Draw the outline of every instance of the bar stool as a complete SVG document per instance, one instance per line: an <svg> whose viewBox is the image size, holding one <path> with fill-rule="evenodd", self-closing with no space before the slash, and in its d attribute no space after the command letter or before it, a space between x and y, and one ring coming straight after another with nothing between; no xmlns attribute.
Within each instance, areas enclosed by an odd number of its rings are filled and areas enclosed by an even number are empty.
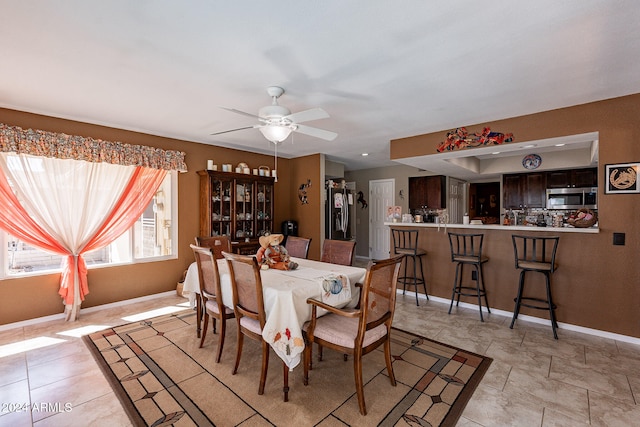
<svg viewBox="0 0 640 427"><path fill-rule="evenodd" d="M457 307L459 305L460 295L477 297L481 321L484 322L482 311L482 297L484 297L487 312L491 314L488 302L486 292L484 285L483 268L483 264L490 260L488 257L482 255L483 238L484 234L469 234L448 232L452 262L456 263L456 271L450 307L448 312L450 315L453 304L455 298ZM470 265L474 267L475 277L476 287L468 286L462 286L463 273L465 265Z"/></svg>
<svg viewBox="0 0 640 427"><path fill-rule="evenodd" d="M404 255L404 271L403 276L398 277L398 283L403 283L403 294L405 294L407 284L414 286L416 297L416 305L419 305L417 288L419 284L423 285L426 298L429 299L427 292L423 269L422 257L426 255L426 251L422 250L418 248L418 229L409 230L403 229L392 229L394 252L397 255ZM413 275L408 275L408 259L411 258L413 263ZM418 277L417 265L418 261L420 265L420 277Z"/></svg>
<svg viewBox="0 0 640 427"><path fill-rule="evenodd" d="M519 313L521 306L537 309L549 311L554 338L558 339L556 330L558 326L555 315L555 309L557 308L552 299L550 283L550 275L559 267L555 262L556 253L559 240L559 236L553 237L535 237L516 235L512 235L515 259L515 268L521 269L517 296L514 300L515 304L514 312L510 328L513 328ZM546 299L534 297L523 296L525 279L526 272L537 272L541 273L545 276L546 290Z"/></svg>

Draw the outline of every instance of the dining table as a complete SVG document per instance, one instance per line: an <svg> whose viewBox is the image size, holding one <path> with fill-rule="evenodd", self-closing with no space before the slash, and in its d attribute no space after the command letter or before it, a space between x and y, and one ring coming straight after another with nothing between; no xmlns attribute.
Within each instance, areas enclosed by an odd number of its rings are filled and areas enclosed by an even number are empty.
<svg viewBox="0 0 640 427"><path fill-rule="evenodd" d="M262 283L266 320L262 335L265 340L291 371L299 364L305 347L302 331L303 324L311 318L311 307L307 302L307 298L314 298L336 307L356 307L359 301L360 287L356 285L364 282L366 268L341 265L292 257L299 266L293 270L266 269L260 271ZM199 282L197 265L194 261L188 268L183 287L184 291L189 293L189 298L192 306L200 307ZM233 303L230 272L225 259L218 259L217 264L219 270L223 305L233 309Z"/></svg>

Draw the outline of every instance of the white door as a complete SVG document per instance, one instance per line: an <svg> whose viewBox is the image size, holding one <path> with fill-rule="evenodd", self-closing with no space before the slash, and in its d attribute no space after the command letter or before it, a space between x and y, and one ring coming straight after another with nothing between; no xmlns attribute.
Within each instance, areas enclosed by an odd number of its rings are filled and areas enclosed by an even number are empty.
<svg viewBox="0 0 640 427"><path fill-rule="evenodd" d="M384 225L387 207L396 205L394 196L395 190L395 179L384 179L382 180L369 180L369 255L370 259L385 259L390 257L390 231L389 227Z"/></svg>
<svg viewBox="0 0 640 427"><path fill-rule="evenodd" d="M466 182L453 178L449 178L449 197L447 203L449 218L449 223L456 224L461 224L463 221L463 213L468 211L466 204L467 194L466 189L467 185Z"/></svg>

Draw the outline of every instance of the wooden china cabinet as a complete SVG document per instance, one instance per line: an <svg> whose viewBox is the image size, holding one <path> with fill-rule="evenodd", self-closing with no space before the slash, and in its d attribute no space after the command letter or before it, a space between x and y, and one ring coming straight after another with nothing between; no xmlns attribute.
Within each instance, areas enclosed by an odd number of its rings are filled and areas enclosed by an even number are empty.
<svg viewBox="0 0 640 427"><path fill-rule="evenodd" d="M232 242L232 250L237 253L248 254L255 254L259 246L258 238L265 234L273 232L274 196L274 178L238 173L203 170L197 172L200 178L200 236L228 236Z"/></svg>

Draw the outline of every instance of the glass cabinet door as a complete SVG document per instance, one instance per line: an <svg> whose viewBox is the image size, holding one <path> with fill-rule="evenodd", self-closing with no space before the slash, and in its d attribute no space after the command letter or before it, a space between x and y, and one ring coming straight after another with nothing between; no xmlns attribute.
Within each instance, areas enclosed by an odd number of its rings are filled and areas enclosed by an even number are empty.
<svg viewBox="0 0 640 427"><path fill-rule="evenodd" d="M253 185L253 181L236 180L235 207L235 235L235 239L252 239L255 235L254 224Z"/></svg>
<svg viewBox="0 0 640 427"><path fill-rule="evenodd" d="M258 235L263 235L274 232L273 227L273 183L259 182L256 183L256 226Z"/></svg>
<svg viewBox="0 0 640 427"><path fill-rule="evenodd" d="M240 250L255 251L255 246L259 246L258 237L275 231L273 227L274 203L274 180L270 177L261 177L244 174L204 170L198 172L200 179L200 236L228 236L235 245L234 251Z"/></svg>
<svg viewBox="0 0 640 427"><path fill-rule="evenodd" d="M212 180L212 189L211 196L212 200L211 207L211 236L219 236L224 235L229 236L231 231L231 201L232 181L228 180L222 180L214 177Z"/></svg>

